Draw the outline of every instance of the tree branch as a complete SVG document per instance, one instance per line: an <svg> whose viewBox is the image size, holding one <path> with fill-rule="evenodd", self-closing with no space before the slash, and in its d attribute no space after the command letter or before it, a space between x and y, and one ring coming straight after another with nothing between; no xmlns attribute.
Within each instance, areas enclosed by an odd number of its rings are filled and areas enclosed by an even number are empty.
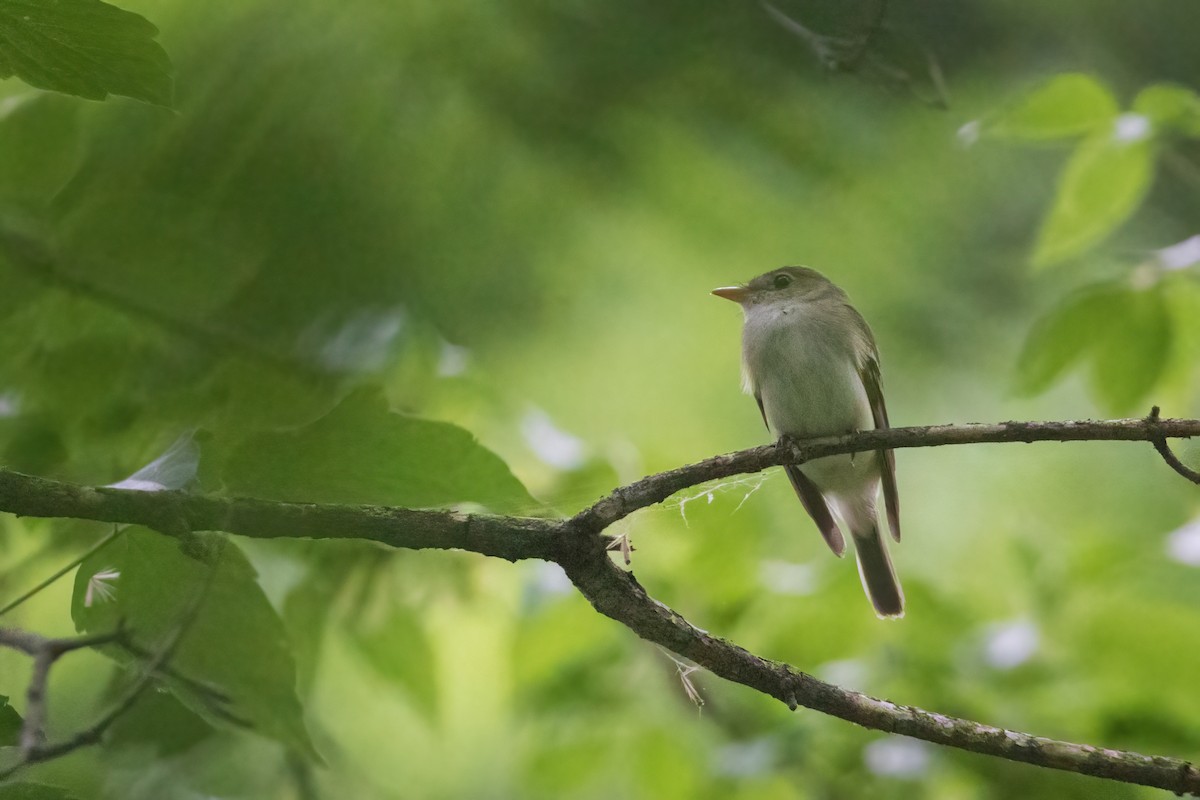
<svg viewBox="0 0 1200 800"><path fill-rule="evenodd" d="M914 77L908 70L880 55L877 41L885 32L895 34L886 23L888 0L877 0L869 5L861 31L848 36L821 35L766 0L760 0L760 5L772 20L804 43L815 55L823 68L831 72L856 73L868 79L878 79L890 88L907 91L932 107L944 110L949 107L948 93L941 66L933 52L922 45L917 46L923 56L928 77L935 94L931 97L925 97L916 90Z"/></svg>
<svg viewBox="0 0 1200 800"><path fill-rule="evenodd" d="M80 519L140 525L174 536L194 531L221 531L259 538L361 538L407 549L463 549L512 561L531 558L551 560L564 525L559 521L386 507L292 503L243 498L226 498L175 491L153 492L77 485L0 469L0 510L21 516Z"/></svg>
<svg viewBox="0 0 1200 800"><path fill-rule="evenodd" d="M1194 470L1183 464L1171 450L1164 436L1157 436L1151 440L1156 450L1168 465L1180 475L1194 483L1200 485L1200 472ZM1150 424L1158 423L1160 417L1160 410L1158 406L1153 406L1147 419Z"/></svg>
<svg viewBox="0 0 1200 800"><path fill-rule="evenodd" d="M791 710L801 706L871 729L904 735L946 746L1043 767L1170 790L1179 794L1200 795L1200 770L1185 760L1104 748L1039 737L894 703L827 683L784 663L763 658L697 628L677 613L649 596L630 572L623 571L607 559L586 559L563 565L572 581L597 611L629 627L642 638L661 645L707 669L715 675L746 686L786 703Z"/></svg>
<svg viewBox="0 0 1200 800"><path fill-rule="evenodd" d="M633 576L612 562L603 530L616 521L699 483L837 454L886 449L980 443L1119 440L1164 443L1167 438L1200 436L1200 420L1161 419L1154 414L1144 419L1070 422L1017 422L901 428L767 445L718 456L649 477L619 488L570 520L548 520L368 506L322 505L204 496L168 491L154 493L82 486L0 470L0 510L27 516L76 518L143 525L171 535L200 530L219 530L255 537L361 538L410 549L462 549L510 560L533 558L557 562L597 611L719 676L772 696L794 709L800 705L870 728L1015 761L1200 796L1200 771L1189 762L1037 737L900 705L825 683L784 663L764 659L696 627L673 610L651 598Z"/></svg>
<svg viewBox="0 0 1200 800"><path fill-rule="evenodd" d="M37 759L44 745L47 710L47 686L50 670L59 657L72 651L114 642L124 635L122 631L71 638L48 638L35 633L9 628L0 628L0 647L7 647L24 653L33 659L32 674L26 692L26 709L19 740L20 763L31 763Z"/></svg>
<svg viewBox="0 0 1200 800"><path fill-rule="evenodd" d="M21 651L34 658L33 673L27 691L26 713L21 727L18 757L15 762L0 770L0 782L27 766L58 758L83 747L99 743L109 728L130 709L148 687L153 677L167 670L169 661L182 637L194 620L208 594L224 551L224 539L214 562L200 588L156 652L147 656L140 672L120 699L91 725L60 741L47 743L45 733L48 705L47 685L51 668L60 656L72 651L110 644L118 645L132 653L140 652L123 624L113 631L70 638L52 639L28 632L9 628L0 628L0 645Z"/></svg>
<svg viewBox="0 0 1200 800"><path fill-rule="evenodd" d="M618 489L574 517L577 523L593 529L601 529L639 509L659 503L681 490L700 483L787 464L797 464L825 456L882 449L895 449L963 444L1058 441L1156 441L1160 439L1200 436L1200 420L1136 418L1104 421L970 423L961 425L922 426L865 431L836 437L825 437L793 442L785 441L718 456L645 478Z"/></svg>

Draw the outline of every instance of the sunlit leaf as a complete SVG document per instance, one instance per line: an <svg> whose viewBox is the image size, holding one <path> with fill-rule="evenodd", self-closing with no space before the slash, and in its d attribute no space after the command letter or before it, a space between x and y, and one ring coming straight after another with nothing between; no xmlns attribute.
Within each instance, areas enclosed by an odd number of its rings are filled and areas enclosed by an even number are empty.
<svg viewBox="0 0 1200 800"><path fill-rule="evenodd" d="M1160 286L1140 289L1117 283L1109 283L1089 288L1073 296L1036 323L1027 339L1018 361L1017 392L1029 395L1043 391L1072 366L1082 362L1089 362L1092 389L1101 404L1114 413L1126 413L1156 385L1171 355L1171 320Z"/></svg>
<svg viewBox="0 0 1200 800"><path fill-rule="evenodd" d="M20 730L22 725L22 719L15 709L9 703L9 697L0 694L0 747L14 746L18 743Z"/></svg>
<svg viewBox="0 0 1200 800"><path fill-rule="evenodd" d="M1134 111L1151 119L1161 128L1188 136L1200 136L1200 95L1190 89L1179 85L1162 83L1149 86L1144 89L1136 96L1132 107Z"/></svg>
<svg viewBox="0 0 1200 800"><path fill-rule="evenodd" d="M1119 112L1119 108L1111 92L1092 76L1080 73L1070 73L1057 76L1024 96L983 126L982 132L988 135L1007 138L1037 140L1056 139L1085 135L1105 127Z"/></svg>
<svg viewBox="0 0 1200 800"><path fill-rule="evenodd" d="M465 502L480 503L496 511L533 508L536 504L500 458L479 444L469 432L449 423L416 418L389 411L385 400L376 390L361 390L348 397L336 409L310 425L285 432L252 435L237 445L226 461L221 477L228 492L289 501L387 504L411 507L433 507Z"/></svg>
<svg viewBox="0 0 1200 800"><path fill-rule="evenodd" d="M168 678L164 684L190 709L212 725L248 724L254 731L276 739L301 752L313 754L295 689L295 667L282 624L258 584L254 571L236 544L210 536L196 536L196 544L209 553L203 560L184 553L178 541L148 530L133 528L108 547L85 560L77 572L71 613L80 632L112 631L122 619L141 649L153 653L165 645L188 617L203 592L207 592L192 621L185 628L169 665L184 680ZM107 574L108 593L89 592L89 585L97 574ZM197 682L226 696L227 701L198 688ZM129 655L114 649L113 656L128 663ZM135 675L140 663L134 660L129 667Z"/></svg>
<svg viewBox="0 0 1200 800"><path fill-rule="evenodd" d="M1138 207L1149 186L1152 174L1154 148L1147 121L1145 130L1133 130L1141 125L1131 117L1123 129L1120 119L1113 127L1089 138L1078 146L1061 175L1054 204L1042 227L1033 256L1034 266L1049 266L1082 253L1106 237Z"/></svg>
<svg viewBox="0 0 1200 800"><path fill-rule="evenodd" d="M1017 375L1017 391L1028 396L1045 390L1067 369L1085 357L1090 349L1100 342L1111 319L1116 315L1129 294L1126 289L1114 284L1105 284L1073 295L1037 322L1029 333L1018 360Z"/></svg>
<svg viewBox="0 0 1200 800"><path fill-rule="evenodd" d="M1170 355L1171 333L1170 319L1161 293L1155 287L1147 290L1127 292L1112 318L1105 321L1098 330L1103 331L1103 344L1095 349L1091 376L1093 389L1104 406L1114 413L1127 413L1156 386Z"/></svg>
<svg viewBox="0 0 1200 800"><path fill-rule="evenodd" d="M102 101L110 94L122 95L165 106L171 104L172 86L169 57L153 39L159 31L143 17L97 0L0 0L0 79L15 76L33 86Z"/></svg>

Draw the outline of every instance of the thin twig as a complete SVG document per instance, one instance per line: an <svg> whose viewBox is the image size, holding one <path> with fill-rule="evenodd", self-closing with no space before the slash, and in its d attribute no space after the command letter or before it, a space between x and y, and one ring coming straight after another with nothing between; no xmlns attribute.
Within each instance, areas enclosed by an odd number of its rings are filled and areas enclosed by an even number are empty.
<svg viewBox="0 0 1200 800"><path fill-rule="evenodd" d="M624 625L646 640L662 646L718 676L756 690L783 702L791 709L801 706L871 729L913 737L946 746L1033 765L1170 790L1180 794L1200 794L1200 770L1183 759L1153 756L1039 737L897 704L826 683L785 663L765 659L695 627L675 611L650 597L630 572L620 569L607 557L585 556L563 565L574 584L597 611Z"/></svg>
<svg viewBox="0 0 1200 800"><path fill-rule="evenodd" d="M935 55L928 47L918 45L926 64L926 70L934 92L933 97L926 97L916 89L913 77L909 71L889 61L878 54L877 41L886 28L888 0L875 0L867 11L865 22L859 32L851 36L842 37L820 34L784 12L767 0L760 0L760 4L769 17L784 29L798 38L815 54L820 64L828 71L855 74L867 79L877 78L892 88L904 90L931 107L944 110L950 106L944 73Z"/></svg>
<svg viewBox="0 0 1200 800"><path fill-rule="evenodd" d="M155 669L155 676L174 681L196 694L210 712L235 725L249 727L250 721L233 713L228 707L232 700L229 695L216 686L183 674L168 663L163 663ZM154 654L144 649L128 638L113 643L133 657L145 663L155 660Z"/></svg>
<svg viewBox="0 0 1200 800"><path fill-rule="evenodd" d="M786 441L718 456L651 476L619 488L576 515L575 520L593 529L602 529L635 511L661 502L677 492L697 484L738 474L757 472L774 466L797 464L825 456L874 450L990 443L1057 441L1154 441L1159 438L1200 437L1200 420L1165 419L1153 420L1142 418L1100 421L974 423L961 425L922 426L865 431L838 437L825 437L800 441Z"/></svg>
<svg viewBox="0 0 1200 800"><path fill-rule="evenodd" d="M71 651L97 646L115 641L124 635L124 630L71 638L49 638L31 632L8 628L0 628L0 645L23 652L33 658L33 668L26 694L26 710L19 737L19 750L22 761L26 761L43 743L45 736L44 732L47 715L47 687L50 670L59 657ZM0 773L0 780L9 773Z"/></svg>
<svg viewBox="0 0 1200 800"><path fill-rule="evenodd" d="M662 501L676 492L707 481L842 453L959 444L1050 441L1164 441L1168 438L1200 436L1200 420L1162 419L1155 415L1142 419L928 426L859 432L845 436L776 443L715 457L649 477L619 488L570 520L549 520L382 507L284 503L242 498L222 498L176 492L143 492L81 486L0 470L0 511L43 517L69 517L144 525L171 535L204 530L220 530L259 538L294 537L367 539L402 548L462 549L511 560L534 558L558 563L597 611L716 675L772 696L793 708L803 706L876 730L906 735L939 744L1025 763L1185 793L1200 794L1200 771L1188 762L1037 737L895 704L825 683L786 664L764 659L698 628L647 594L633 576L612 562L603 529L637 510Z"/></svg>
<svg viewBox="0 0 1200 800"><path fill-rule="evenodd" d="M717 456L647 477L617 489L575 516L571 526L559 520L390 507L295 503L201 495L178 491L149 492L77 485L0 469L0 511L33 517L85 519L141 525L175 537L183 531L222 531L258 538L350 538L365 539L408 549L461 549L510 560L537 559L555 561L580 526L598 531L641 508L659 503L679 491L705 482L826 456L871 450L987 443L1054 441L1152 441L1157 437L1174 438L1200 436L1200 420L1143 418L1105 421L1025 422L905 427L765 445Z"/></svg>
<svg viewBox="0 0 1200 800"><path fill-rule="evenodd" d="M57 571L0 609L0 617L4 616L48 587L77 567L84 561L110 544L122 531L115 525L113 531L97 542L74 560Z"/></svg>
<svg viewBox="0 0 1200 800"><path fill-rule="evenodd" d="M1200 473L1182 463L1169 447L1164 437L1160 436L1152 439L1153 446L1168 465L1179 474L1194 483L1200 485ZM1158 422L1160 418L1160 408L1154 405L1147 419L1151 422Z"/></svg>
<svg viewBox="0 0 1200 800"><path fill-rule="evenodd" d="M862 33L853 37L835 37L817 33L765 0L761 0L760 4L766 12L777 24L803 41L814 53L823 67L831 71L853 72L858 68L873 38L879 30L886 10L886 0L881 0L875 4L875 10Z"/></svg>
<svg viewBox="0 0 1200 800"><path fill-rule="evenodd" d="M27 706L20 737L20 757L15 763L0 771L0 782L24 767L63 756L77 749L98 743L111 725L129 710L173 655L182 637L190 628L208 595L224 554L225 540L222 539L216 556L201 587L180 616L177 623L122 697L92 725L59 742L47 744L43 739L47 705L46 685L50 668L58 657L69 651L125 640L128 634L123 627L113 632L67 639L49 639L27 632L0 628L0 644L9 644L34 656L34 672L27 695Z"/></svg>

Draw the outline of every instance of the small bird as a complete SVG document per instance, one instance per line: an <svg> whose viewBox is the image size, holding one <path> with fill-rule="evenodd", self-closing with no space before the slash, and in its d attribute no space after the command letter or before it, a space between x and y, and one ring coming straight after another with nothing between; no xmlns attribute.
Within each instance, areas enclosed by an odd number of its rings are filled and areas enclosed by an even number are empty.
<svg viewBox="0 0 1200 800"><path fill-rule="evenodd" d="M873 335L863 316L851 306L846 293L814 269L795 266L769 271L742 285L715 289L712 294L739 303L744 313L742 360L743 389L755 397L767 429L776 436L798 439L848 434L859 430L889 428L882 388L878 351ZM878 451L830 456L784 468L800 500L832 551L841 558L846 544L835 518L848 530L855 545L859 572L866 593L879 617L902 617L905 599L879 528L876 504L881 483L891 535L900 541L899 505L892 451Z"/></svg>

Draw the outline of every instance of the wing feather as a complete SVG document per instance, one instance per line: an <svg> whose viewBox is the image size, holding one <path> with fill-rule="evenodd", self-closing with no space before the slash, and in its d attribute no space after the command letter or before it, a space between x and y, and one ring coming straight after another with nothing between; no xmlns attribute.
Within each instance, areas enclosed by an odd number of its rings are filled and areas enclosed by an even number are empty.
<svg viewBox="0 0 1200 800"><path fill-rule="evenodd" d="M890 427L882 388L881 374L878 357L872 352L864 361L859 371L870 405L876 429L886 429ZM901 537L898 490L895 477L894 454L892 450L878 450L882 486L889 527L894 539L899 542Z"/></svg>
<svg viewBox="0 0 1200 800"><path fill-rule="evenodd" d="M845 550L845 540L833 517L825 500L817 486L801 472L798 466L788 465L784 469L797 495L806 511L817 526L823 538L833 553L839 557L843 557ZM754 393L765 425L769 428L761 395Z"/></svg>

